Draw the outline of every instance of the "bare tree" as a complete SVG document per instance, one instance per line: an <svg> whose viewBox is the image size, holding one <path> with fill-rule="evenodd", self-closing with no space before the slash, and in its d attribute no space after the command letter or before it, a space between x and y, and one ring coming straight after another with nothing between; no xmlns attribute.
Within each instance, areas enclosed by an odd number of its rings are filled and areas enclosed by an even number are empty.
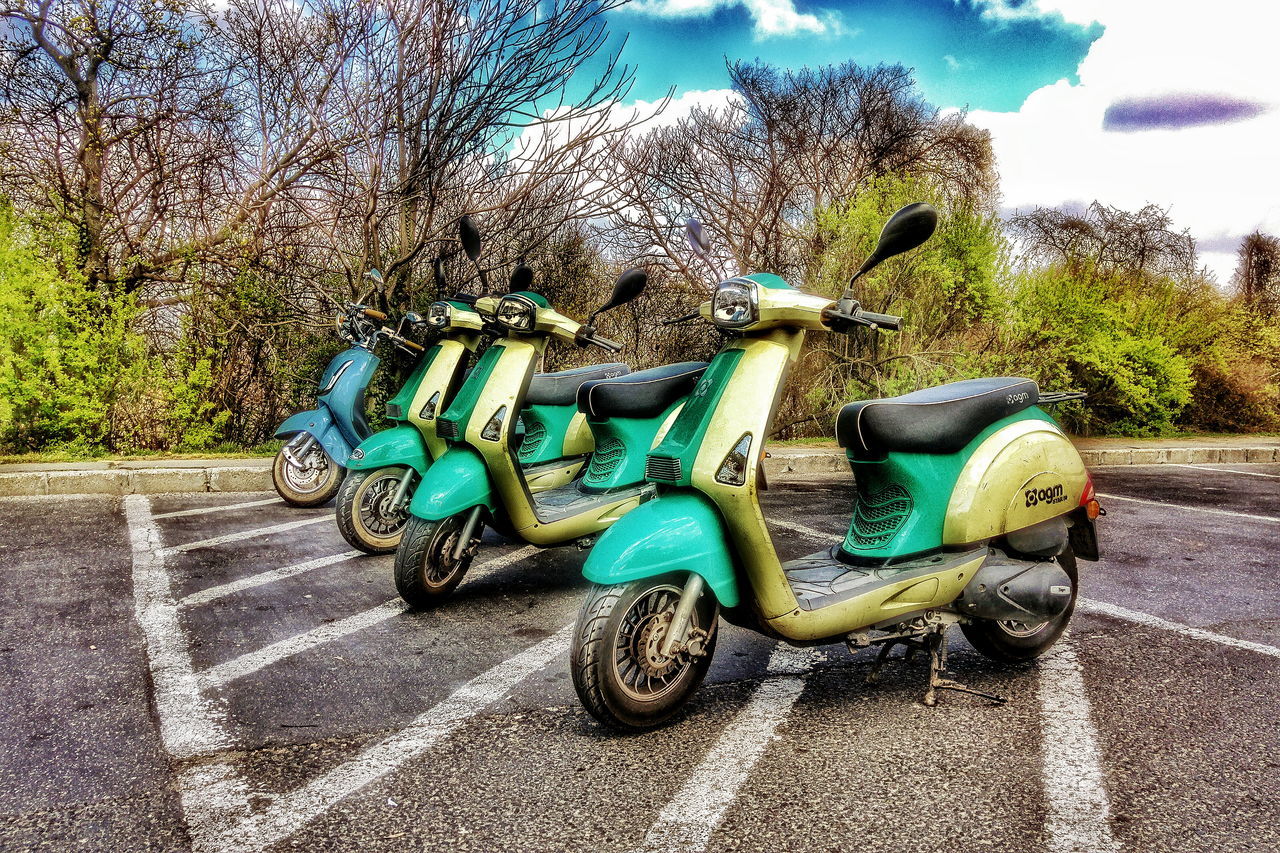
<svg viewBox="0 0 1280 853"><path fill-rule="evenodd" d="M1238 251L1238 264L1232 282L1237 291L1246 303L1269 315L1280 314L1280 238L1256 231L1244 238Z"/></svg>
<svg viewBox="0 0 1280 853"><path fill-rule="evenodd" d="M1133 213L1095 202L1081 213L1051 208L1038 208L1028 213L1015 215L1009 222L1010 228L1022 243L1030 260L1071 265L1088 263L1104 274L1130 278L1155 275L1189 282L1197 273L1195 243L1188 230L1175 231L1167 210L1150 204Z"/></svg>
<svg viewBox="0 0 1280 853"><path fill-rule="evenodd" d="M13 153L0 168L4 188L27 207L46 210L70 224L78 235L81 266L89 285L132 292L149 282L184 278L188 267L222 251L281 195L339 152L327 106L359 32L359 7L332 0L233 0L220 13L202 0L7 0L0 11L8 26L3 44L3 137Z"/></svg>

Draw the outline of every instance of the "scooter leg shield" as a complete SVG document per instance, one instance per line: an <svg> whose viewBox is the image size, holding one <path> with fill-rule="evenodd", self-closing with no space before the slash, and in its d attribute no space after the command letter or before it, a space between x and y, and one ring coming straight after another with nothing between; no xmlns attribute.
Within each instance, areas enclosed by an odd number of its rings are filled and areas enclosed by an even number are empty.
<svg viewBox="0 0 1280 853"><path fill-rule="evenodd" d="M708 498L691 491L665 493L629 512L603 533L590 552L583 571L585 577L598 585L612 585L679 571L699 573L723 606L734 607L740 600L735 564L728 545L728 534L718 510Z"/></svg>
<svg viewBox="0 0 1280 853"><path fill-rule="evenodd" d="M284 421L277 430L275 438L286 438L301 433L308 433L315 437L332 460L339 466L346 467L350 459L352 448L338 429L327 409L321 408L297 413Z"/></svg>
<svg viewBox="0 0 1280 853"><path fill-rule="evenodd" d="M424 475L430 465L423 436L417 428L403 424L375 434L361 443L352 454L346 467L352 470L370 470L393 466L410 466L420 475Z"/></svg>
<svg viewBox="0 0 1280 853"><path fill-rule="evenodd" d="M497 505L489 473L479 452L469 447L452 446L429 467L415 490L410 506L410 514L429 521L440 520L480 505L495 513Z"/></svg>

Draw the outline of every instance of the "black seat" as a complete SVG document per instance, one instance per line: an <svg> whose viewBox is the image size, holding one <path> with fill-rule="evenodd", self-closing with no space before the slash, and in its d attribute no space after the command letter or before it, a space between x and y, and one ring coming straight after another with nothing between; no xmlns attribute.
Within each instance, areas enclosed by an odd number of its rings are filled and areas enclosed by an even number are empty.
<svg viewBox="0 0 1280 853"><path fill-rule="evenodd" d="M1039 398L1038 387L1033 380L1015 377L996 377L961 381L925 389L897 397L855 402L842 407L837 419L836 434L840 446L851 449L857 458L878 458L889 451L936 454L957 453L986 427L1003 418L1036 404Z"/></svg>
<svg viewBox="0 0 1280 853"><path fill-rule="evenodd" d="M578 391L577 402L579 410L591 417L599 418L612 417L647 418L659 415L677 400L691 393L709 364L703 362L685 362L643 370L618 378L598 380L584 383Z"/></svg>
<svg viewBox="0 0 1280 853"><path fill-rule="evenodd" d="M622 363L609 363L549 373L535 374L530 383L526 397L526 405L573 405L579 388L584 382L622 376L630 373L630 367Z"/></svg>

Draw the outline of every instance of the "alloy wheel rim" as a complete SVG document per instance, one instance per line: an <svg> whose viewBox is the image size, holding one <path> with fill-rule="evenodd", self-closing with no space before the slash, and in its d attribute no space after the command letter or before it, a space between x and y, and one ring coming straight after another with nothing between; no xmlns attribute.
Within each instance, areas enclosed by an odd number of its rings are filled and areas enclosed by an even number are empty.
<svg viewBox="0 0 1280 853"><path fill-rule="evenodd" d="M687 657L662 658L659 650L682 590L676 586L664 585L649 589L632 603L622 620L614 643L613 656L615 673L620 689L631 698L643 702L658 701L676 689L693 665Z"/></svg>
<svg viewBox="0 0 1280 853"><path fill-rule="evenodd" d="M323 485L327 477L329 461L323 451L317 448L308 453L303 461L308 463L305 468L301 468L287 461L284 470L284 476L291 489L301 494L318 491Z"/></svg>
<svg viewBox="0 0 1280 853"><path fill-rule="evenodd" d="M387 473L378 476L366 484L360 499L358 508L361 525L371 533L380 538L390 538L402 530L408 519L407 508L403 507L397 511L393 510L391 505L401 480L393 474Z"/></svg>

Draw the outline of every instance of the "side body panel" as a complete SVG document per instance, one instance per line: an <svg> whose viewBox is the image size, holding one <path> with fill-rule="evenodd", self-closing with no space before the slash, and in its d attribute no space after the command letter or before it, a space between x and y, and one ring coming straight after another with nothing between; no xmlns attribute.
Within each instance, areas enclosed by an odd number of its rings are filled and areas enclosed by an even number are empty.
<svg viewBox="0 0 1280 853"><path fill-rule="evenodd" d="M524 422L526 433L518 453L519 463L526 465L534 465L571 456L580 456L591 452L594 446L590 430L585 423L585 416L577 410L576 406L557 406L534 404L523 409L520 415Z"/></svg>
<svg viewBox="0 0 1280 853"><path fill-rule="evenodd" d="M408 420L419 432L431 459L439 458L447 448L446 442L437 435L436 425L438 417L449 404L460 386L461 378L470 349L463 340L444 339L433 348L434 355L425 368L405 407L405 414Z"/></svg>
<svg viewBox="0 0 1280 853"><path fill-rule="evenodd" d="M385 404L385 415L389 420L403 422L408 419L409 406L416 391L432 361L439 355L439 345L429 348L421 354L415 366L396 393Z"/></svg>
<svg viewBox="0 0 1280 853"><path fill-rule="evenodd" d="M672 490L636 508L603 533L590 552L583 569L584 576L595 583L606 585L616 584L677 571L695 572L701 575L724 606L737 606L740 597L726 530L715 506L709 499L691 490Z"/></svg>

